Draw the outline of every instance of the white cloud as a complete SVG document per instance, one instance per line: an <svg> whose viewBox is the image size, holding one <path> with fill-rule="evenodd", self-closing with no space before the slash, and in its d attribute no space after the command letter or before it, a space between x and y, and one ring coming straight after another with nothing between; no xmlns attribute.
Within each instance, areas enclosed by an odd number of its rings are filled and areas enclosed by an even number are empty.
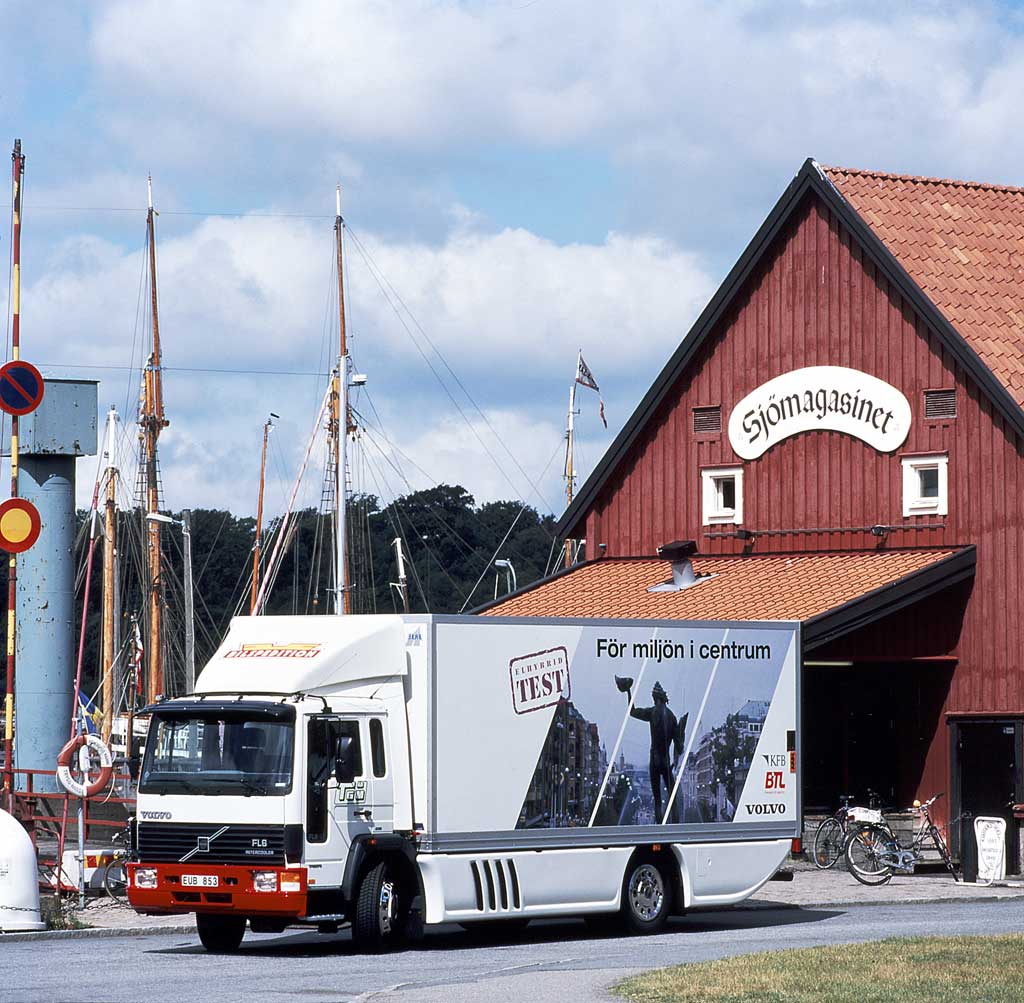
<svg viewBox="0 0 1024 1003"><path fill-rule="evenodd" d="M91 51L111 85L135 87L189 110L191 122L207 118L210 129L260 127L286 135L320 134L349 145L370 143L401 150L478 145L496 140L557 147L598 142L614 157L666 146L674 163L755 153L788 164L814 152L810 142L846 153L866 137L890 157L901 148L937 149L960 159L956 136L968 127L980 104L1015 113L1017 89L1005 87L1024 66L1021 49L1009 40L997 8L936 3L893 9L890 4L720 5L693 3L660 6L573 2L517 5L387 2L338 4L332 0L297 0L284 11L279 4L243 2L167 4L135 1L109 3L94 25ZM988 135L984 152L999 156L998 136Z"/></svg>
<svg viewBox="0 0 1024 1003"><path fill-rule="evenodd" d="M537 448L545 461L560 440L563 399L580 345L609 396L636 397L644 390L635 380L665 360L712 289L696 257L661 239L610 234L602 244L557 245L525 230L484 231L471 216L456 212L457 224L441 246L388 241L367 233L359 238L388 280L391 303L401 298L532 477L540 477ZM162 437L164 481L169 505L228 505L239 513L251 510L256 492L239 486L253 482L259 431L270 409L283 415L276 439L284 467L296 469L323 384L314 377L190 373L189 368L323 373L336 350L331 224L278 218L205 219L188 234L159 242L159 302L169 428ZM528 484L410 319L406 321L476 429L471 430L435 381L350 240L350 311L357 364L370 375L370 390L397 437L435 480L462 483L482 500L528 494ZM149 332L142 248L132 253L87 233L59 243L41 276L37 265L23 292L26 357L55 366L138 366ZM134 407L138 394L127 372L87 371L77 375L101 377L100 403ZM557 475L546 480L545 496L558 509ZM508 471L510 484L487 455L488 448Z"/></svg>

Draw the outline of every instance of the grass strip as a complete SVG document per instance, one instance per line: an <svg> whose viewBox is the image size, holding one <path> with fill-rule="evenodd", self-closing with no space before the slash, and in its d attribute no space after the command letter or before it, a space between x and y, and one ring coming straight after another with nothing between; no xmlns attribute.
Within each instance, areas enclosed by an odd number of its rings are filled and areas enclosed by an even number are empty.
<svg viewBox="0 0 1024 1003"><path fill-rule="evenodd" d="M905 1003L1019 1003L1024 997L1024 933L994 936L895 938L865 943L752 954L656 970L630 979L614 987L613 992L637 1003Z"/></svg>

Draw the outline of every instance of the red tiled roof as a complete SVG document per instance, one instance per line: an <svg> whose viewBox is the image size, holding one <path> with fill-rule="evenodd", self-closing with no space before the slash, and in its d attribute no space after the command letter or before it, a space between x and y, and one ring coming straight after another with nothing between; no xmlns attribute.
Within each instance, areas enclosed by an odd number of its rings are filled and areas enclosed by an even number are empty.
<svg viewBox="0 0 1024 1003"><path fill-rule="evenodd" d="M845 198L1019 403L1024 405L1024 189L1013 187L831 167L823 169L835 188Z"/></svg>
<svg viewBox="0 0 1024 1003"><path fill-rule="evenodd" d="M483 611L481 615L502 616L643 618L650 619L807 620L922 571L959 552L955 549L702 557L696 556L692 562L696 574L715 576L682 591L649 593L648 588L671 580L671 563L658 558L608 558L587 563L569 572L544 581Z"/></svg>

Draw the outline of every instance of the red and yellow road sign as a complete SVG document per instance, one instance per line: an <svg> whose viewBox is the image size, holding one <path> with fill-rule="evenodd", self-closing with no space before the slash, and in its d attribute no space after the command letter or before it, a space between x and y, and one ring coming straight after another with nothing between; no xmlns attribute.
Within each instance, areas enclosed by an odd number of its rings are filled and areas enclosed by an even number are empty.
<svg viewBox="0 0 1024 1003"><path fill-rule="evenodd" d="M38 539L41 528L40 518L37 510L31 502L21 498L11 498L0 505L0 548L10 553L20 553L29 549Z"/></svg>

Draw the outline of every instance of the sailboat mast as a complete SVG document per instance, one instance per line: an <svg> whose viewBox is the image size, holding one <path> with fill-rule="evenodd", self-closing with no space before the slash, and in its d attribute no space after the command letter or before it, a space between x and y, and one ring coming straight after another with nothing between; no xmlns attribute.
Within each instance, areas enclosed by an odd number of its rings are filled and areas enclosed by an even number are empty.
<svg viewBox="0 0 1024 1003"><path fill-rule="evenodd" d="M273 426L273 420L278 415L271 413L264 425L257 513L253 554L253 562L250 615L255 615L259 590L259 578L261 547L262 524L264 497L266 460L269 432Z"/></svg>
<svg viewBox="0 0 1024 1003"><path fill-rule="evenodd" d="M115 551L116 525L116 488L118 471L115 460L115 439L117 416L116 408L111 407L108 413L105 455L107 460L106 477L106 494L104 512L103 572L101 651L102 702L103 714L102 738L109 743L115 704L115 684L113 668L115 657L115 598L116 594Z"/></svg>
<svg viewBox="0 0 1024 1003"><path fill-rule="evenodd" d="M145 519L145 514L159 512L159 489L157 459L157 442L160 432L168 423L164 415L162 391L161 358L158 309L155 240L155 214L152 197L152 179L148 177L147 238L149 257L153 349L146 372L142 425L145 445L146 506L144 515L147 538L148 587L149 593L149 641L147 648L146 700L151 701L164 690L164 675L160 640L162 619L160 566L161 560L161 534L159 521Z"/></svg>
<svg viewBox="0 0 1024 1003"><path fill-rule="evenodd" d="M4 724L4 789L10 795L14 788L13 759L15 670L16 666L16 581L17 563L16 554L10 552L8 560L8 576L5 703ZM20 266L22 183L25 162L20 139L16 139L12 154L12 278L11 292L12 314L12 360L20 359ZM17 415L12 415L10 448L11 458L11 498L18 497L19 448L18 444L19 420Z"/></svg>
<svg viewBox="0 0 1024 1003"><path fill-rule="evenodd" d="M569 399L567 423L566 456L565 464L566 494L567 508L572 505L575 475L574 466L574 424L576 380L574 379L569 392ZM567 538L565 542L565 567L569 569L572 565L572 541Z"/></svg>
<svg viewBox="0 0 1024 1003"><path fill-rule="evenodd" d="M337 592L335 612L339 614L350 613L350 602L347 551L346 516L347 488L346 482L347 440L349 430L348 379L349 360L348 356L344 293L343 252L343 221L341 213L341 192L339 184L336 188L336 217L335 224L338 290L340 348L333 407L336 518L335 577Z"/></svg>

